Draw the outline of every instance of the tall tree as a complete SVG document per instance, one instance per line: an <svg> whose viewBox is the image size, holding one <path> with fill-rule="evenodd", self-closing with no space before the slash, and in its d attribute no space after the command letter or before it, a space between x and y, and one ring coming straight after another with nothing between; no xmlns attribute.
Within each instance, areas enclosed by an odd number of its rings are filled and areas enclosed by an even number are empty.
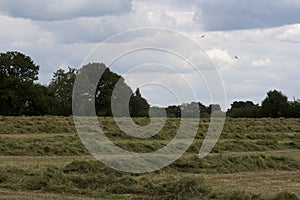
<svg viewBox="0 0 300 200"><path fill-rule="evenodd" d="M134 95L129 86L125 82L123 77L113 72L102 63L91 63L82 67L79 72L79 76L82 81L86 83L87 87L81 85L79 90L80 96L84 96L85 99L91 99L95 98L95 102L96 114L99 116L112 116L112 103L117 115L115 112L116 117L128 116L129 114L132 116L148 116L149 105L145 99L143 99L138 89ZM84 114L88 115L93 113L89 111L85 113L85 110L89 110L89 108L82 108L78 105ZM100 73L102 77L98 77ZM79 98L76 102L80 102Z"/></svg>
<svg viewBox="0 0 300 200"><path fill-rule="evenodd" d="M60 69L55 72L54 71L53 77L49 85L49 97L51 102L50 109L51 114L56 115L63 115L67 116L72 114L72 92L77 72L76 68L72 68L68 67L68 70L66 70Z"/></svg>
<svg viewBox="0 0 300 200"><path fill-rule="evenodd" d="M275 118L280 117L287 117L288 115L290 106L288 100L287 96L286 96L281 92L276 90L272 90L272 91L267 92L267 97L263 100L262 105L262 115L265 117L271 117Z"/></svg>
<svg viewBox="0 0 300 200"><path fill-rule="evenodd" d="M38 79L39 66L35 64L31 58L21 53L16 51L1 53L0 56L0 115L26 115L30 105L35 104L37 99L33 98L35 93L34 81Z"/></svg>
<svg viewBox="0 0 300 200"><path fill-rule="evenodd" d="M137 88L134 95L133 94L130 100L129 107L130 105L130 115L133 117L149 117L149 111L150 107L148 103L142 96L140 92L139 88Z"/></svg>

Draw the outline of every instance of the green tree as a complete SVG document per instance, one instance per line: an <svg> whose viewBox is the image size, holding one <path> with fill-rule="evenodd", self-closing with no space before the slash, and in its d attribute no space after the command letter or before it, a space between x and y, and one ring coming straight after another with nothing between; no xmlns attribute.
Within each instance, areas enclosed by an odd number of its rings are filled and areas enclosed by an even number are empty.
<svg viewBox="0 0 300 200"><path fill-rule="evenodd" d="M207 109L209 114L211 114L213 112L221 112L221 106L218 104L211 104L207 107L209 108Z"/></svg>
<svg viewBox="0 0 300 200"><path fill-rule="evenodd" d="M78 97L82 96L86 99L95 99L95 104L96 114L99 116L112 116L112 102L114 109L118 112L113 114L117 117L129 116L130 114L132 117L139 116L148 116L149 105L146 100L142 98L139 90L134 94L129 86L125 82L123 77L113 72L102 63L91 63L82 67L79 72L79 76L83 83L85 81L86 87L81 84ZM89 107L84 108L77 104L84 115L89 115L94 113L89 110ZM76 100L76 102L80 102L80 99ZM101 75L101 77L97 76Z"/></svg>
<svg viewBox="0 0 300 200"><path fill-rule="evenodd" d="M132 95L132 96L129 103L130 109L130 113L131 117L149 117L149 111L150 107L148 103L142 96L140 92L139 88L137 88L134 95Z"/></svg>
<svg viewBox="0 0 300 200"><path fill-rule="evenodd" d="M93 65L95 69L96 68L101 68L97 70L99 70L104 71L98 83L96 91L96 111L97 115L102 116L112 116L111 103L111 99L113 95L113 91L117 83L118 83L118 81L121 86L120 87L124 89L119 91L118 94L122 96L121 93L125 91L131 94L132 94L132 91L126 83L125 84L124 78L117 74L113 72L103 64L99 64L95 63L90 65ZM121 105L117 105L121 110L123 106L124 107L125 107L124 102L120 98L119 104Z"/></svg>
<svg viewBox="0 0 300 200"><path fill-rule="evenodd" d="M50 109L51 107L49 95L49 91L47 87L43 85L37 84L33 84L35 85L31 85L32 89L31 88L32 94L29 98L27 109L26 108L25 114L30 116L37 115L47 115L51 114L51 110Z"/></svg>
<svg viewBox="0 0 300 200"><path fill-rule="evenodd" d="M49 89L49 94L50 108L49 108L52 115L62 115L67 116L72 114L72 92L77 72L77 69L68 67L68 70L66 70L60 69L55 72L54 71L53 77L48 87Z"/></svg>
<svg viewBox="0 0 300 200"><path fill-rule="evenodd" d="M281 92L276 90L272 90L272 91L267 92L267 97L263 100L262 105L262 115L265 117L271 117L275 118L280 117L287 117L289 113L290 107L287 96L286 96Z"/></svg>
<svg viewBox="0 0 300 200"><path fill-rule="evenodd" d="M261 109L259 105L257 104L255 104L251 101L245 101L247 102L241 101L235 101L231 104L231 108L227 111L227 116L232 117L250 117L254 118L256 117L260 117L260 109Z"/></svg>
<svg viewBox="0 0 300 200"><path fill-rule="evenodd" d="M300 116L300 100L298 99L296 100L295 100L291 102L290 103L290 110L289 117L299 118Z"/></svg>
<svg viewBox="0 0 300 200"><path fill-rule="evenodd" d="M34 81L38 79L39 66L35 64L31 58L19 52L13 51L11 52L1 53L0 56L0 115L26 115L28 110L31 110L30 106L37 103L33 101L39 100L35 97L36 93L34 85Z"/></svg>
<svg viewBox="0 0 300 200"><path fill-rule="evenodd" d="M181 117L190 118L199 118L200 116L200 108L199 106L200 104L196 102L193 102L189 103L184 103L180 106L181 112Z"/></svg>
<svg viewBox="0 0 300 200"><path fill-rule="evenodd" d="M167 113L167 117L171 117L180 118L181 116L181 111L180 106L172 105L170 107L169 105L166 109Z"/></svg>

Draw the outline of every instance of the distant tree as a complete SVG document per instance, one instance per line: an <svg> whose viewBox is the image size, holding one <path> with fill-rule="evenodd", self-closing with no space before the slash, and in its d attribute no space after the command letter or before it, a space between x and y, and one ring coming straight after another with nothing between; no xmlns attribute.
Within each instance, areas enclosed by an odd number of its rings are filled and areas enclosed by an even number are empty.
<svg viewBox="0 0 300 200"><path fill-rule="evenodd" d="M91 64L89 64L83 67L85 68L89 68L92 70L98 70L103 71L103 73L98 83L96 90L96 97L95 95L96 101L96 111L97 115L102 116L112 116L111 102L111 98L115 98L119 103L118 104L120 105L116 105L119 109L120 110L124 109L126 106L122 96L123 92L126 97L126 94L130 93L131 96L133 93L131 89L125 82L124 78L119 75L118 74L113 72L103 64L95 63ZM119 91L117 92L119 96L113 96L113 91L116 86L117 82L120 86ZM123 111L122 110L120 115L122 115ZM126 102L127 104L130 102ZM125 97L123 98L126 99Z"/></svg>
<svg viewBox="0 0 300 200"><path fill-rule="evenodd" d="M173 117L180 118L181 116L181 111L180 106L172 105L173 106L168 106L166 109L168 118L169 117Z"/></svg>
<svg viewBox="0 0 300 200"><path fill-rule="evenodd" d="M275 90L267 92L267 97L263 100L262 105L262 113L263 117L271 117L275 118L280 117L287 117L289 114L290 107L287 96L285 96L282 92Z"/></svg>
<svg viewBox="0 0 300 200"><path fill-rule="evenodd" d="M166 117L166 109L161 107L154 106L152 107L151 108L152 116L155 117ZM150 114L150 109L149 111L149 116Z"/></svg>
<svg viewBox="0 0 300 200"><path fill-rule="evenodd" d="M207 107L203 104L199 102L198 101L199 110L200 108L200 112L203 116L203 114L206 115L209 113L209 108Z"/></svg>
<svg viewBox="0 0 300 200"><path fill-rule="evenodd" d="M207 109L209 114L211 114L213 112L217 111L217 112L221 111L221 106L218 104L211 104L207 107L209 108Z"/></svg>
<svg viewBox="0 0 300 200"><path fill-rule="evenodd" d="M260 109L261 109L259 105L257 104L255 104L251 101L245 101L247 102L241 101L235 101L231 104L231 108L227 111L227 116L232 117L251 117L253 118L260 117Z"/></svg>
<svg viewBox="0 0 300 200"><path fill-rule="evenodd" d="M48 87L49 89L49 98L51 103L50 107L50 111L52 115L62 115L67 116L72 114L72 92L76 75L78 71L74 68L72 68L68 67L68 70L66 70L60 69L55 72L54 71L53 77Z"/></svg>
<svg viewBox="0 0 300 200"><path fill-rule="evenodd" d="M0 115L26 115L29 108L31 104L37 104L36 99L34 97L36 93L34 85L34 81L38 79L39 66L35 64L31 58L19 52L13 51L13 52L0 53Z"/></svg>
<svg viewBox="0 0 300 200"><path fill-rule="evenodd" d="M298 99L296 100L295 100L291 102L290 103L290 108L289 117L299 118L300 116L300 100Z"/></svg>
<svg viewBox="0 0 300 200"><path fill-rule="evenodd" d="M25 114L30 116L37 115L47 115L51 114L50 110L51 106L51 104L49 96L49 91L47 87L43 85L37 84L29 86L33 88L31 88L32 94L29 98L28 105L26 109Z"/></svg>
<svg viewBox="0 0 300 200"><path fill-rule="evenodd" d="M81 67L83 68L79 71L80 77L86 76L85 82L92 87L88 88L83 87L81 93L88 98L92 99L93 97L95 100L96 115L101 116L112 116L112 103L114 108L118 112L113 115L117 117L128 116L137 117L148 116L149 109L149 105L145 99L141 95L139 88L134 94L129 86L125 82L123 77L113 72L102 63L91 63ZM97 81L98 83L97 85L93 86ZM100 75L101 73L101 77L97 77Z"/></svg>
<svg viewBox="0 0 300 200"><path fill-rule="evenodd" d="M201 110L200 105L202 105L198 102L193 102L189 103L185 103L180 106L181 112L181 117L192 118L199 118L200 116Z"/></svg>
<svg viewBox="0 0 300 200"><path fill-rule="evenodd" d="M147 101L143 98L142 97L139 88L137 88L134 95L132 95L132 96L129 103L130 107L130 113L131 117L149 117L149 111L150 107Z"/></svg>

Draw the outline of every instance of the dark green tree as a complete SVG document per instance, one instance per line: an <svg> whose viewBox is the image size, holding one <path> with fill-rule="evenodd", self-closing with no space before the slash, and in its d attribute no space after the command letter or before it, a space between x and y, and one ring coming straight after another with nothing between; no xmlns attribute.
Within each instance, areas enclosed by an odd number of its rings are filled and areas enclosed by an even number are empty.
<svg viewBox="0 0 300 200"><path fill-rule="evenodd" d="M26 108L25 114L30 116L35 115L47 115L51 114L51 104L50 100L49 91L47 87L43 85L37 84L29 86L32 87L31 92L32 90L32 94L29 98L27 109Z"/></svg>
<svg viewBox="0 0 300 200"><path fill-rule="evenodd" d="M131 117L149 117L149 111L150 107L148 103L142 96L140 92L139 88L137 88L134 95L132 95L132 96L129 103L130 109L130 113Z"/></svg>
<svg viewBox="0 0 300 200"><path fill-rule="evenodd" d="M96 111L97 115L102 116L112 116L111 102L111 98L119 98L117 99L118 103L116 106L120 110L121 110L126 107L125 103L129 104L128 103L123 101L123 99L122 94L123 92L125 97L128 92L130 96L131 94L132 96L132 91L129 86L125 83L124 78L117 74L113 72L103 64L95 63L91 64L87 64L84 68L88 69L88 68L93 71L94 70L103 71L103 73L98 83L96 90L95 99L96 97ZM119 91L117 92L119 96L115 96L113 97L113 91L117 83L120 85ZM125 113L122 111L120 111L120 113ZM124 96L124 100L126 99Z"/></svg>
<svg viewBox="0 0 300 200"><path fill-rule="evenodd" d="M2 53L0 55L0 115L26 115L29 110L33 110L29 107L32 105L37 105L38 98L35 98L36 93L34 85L34 81L38 79L39 66L35 64L31 58L19 52L14 51L10 52ZM31 114L35 114L35 112L30 112Z"/></svg>
<svg viewBox="0 0 300 200"><path fill-rule="evenodd" d="M169 117L171 117L180 118L181 116L181 111L180 106L172 105L170 107L169 105L166 109L168 118Z"/></svg>
<svg viewBox="0 0 300 200"><path fill-rule="evenodd" d="M262 113L263 117L271 117L275 118L282 117L288 117L289 113L290 107L287 96L286 96L281 92L276 90L272 90L272 91L267 92L267 97L263 100L262 105Z"/></svg>
<svg viewBox="0 0 300 200"><path fill-rule="evenodd" d="M114 116L119 117L128 116L137 117L141 117L148 116L149 105L145 99L141 95L139 90L134 94L129 86L125 82L123 77L113 72L103 64L97 63L91 63L82 67L79 72L79 76L82 81L86 83L87 87L83 86L80 90L80 94L87 99L95 99L95 104L96 114L99 116L112 116L112 103L114 108L117 113L118 114L114 113ZM84 114L89 115L93 113L89 111ZM82 108L83 112L84 113L87 108ZM79 98L77 102L79 102L80 100Z"/></svg>
<svg viewBox="0 0 300 200"><path fill-rule="evenodd" d="M260 117L260 111L261 109L259 105L258 104L254 104L252 101L235 101L231 104L231 108L227 111L227 116L232 117L251 117L253 118Z"/></svg>
<svg viewBox="0 0 300 200"><path fill-rule="evenodd" d="M295 100L291 102L290 103L290 110L289 117L299 118L300 116L300 100L298 99L296 100Z"/></svg>
<svg viewBox="0 0 300 200"><path fill-rule="evenodd" d="M207 109L209 114L211 114L213 112L220 112L221 110L221 106L218 104L211 104L207 107L209 108Z"/></svg>
<svg viewBox="0 0 300 200"><path fill-rule="evenodd" d="M60 69L55 72L54 71L53 77L48 87L49 89L49 94L50 108L49 108L52 115L62 115L67 116L72 114L72 92L77 72L76 68L72 68L68 67L68 70L66 70Z"/></svg>

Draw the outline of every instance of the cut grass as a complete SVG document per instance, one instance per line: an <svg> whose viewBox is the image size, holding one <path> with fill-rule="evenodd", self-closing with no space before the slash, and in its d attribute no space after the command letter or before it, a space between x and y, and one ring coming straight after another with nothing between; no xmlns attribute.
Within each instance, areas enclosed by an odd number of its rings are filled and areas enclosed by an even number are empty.
<svg viewBox="0 0 300 200"><path fill-rule="evenodd" d="M0 137L0 155L17 156L38 156L45 155L50 156L54 155L65 156L70 156L85 155L89 154L88 152L77 135L69 134L53 134L53 136L37 134L20 135L2 134ZM272 140L256 140L220 139L212 151L212 153L241 152L257 152L287 150L300 150L300 140L284 140L280 141ZM134 152L153 152L165 146L170 141L162 140L139 140L119 139L113 141L114 144L126 150ZM198 153L202 144L203 139L195 139L191 146L187 150L188 153Z"/></svg>
<svg viewBox="0 0 300 200"><path fill-rule="evenodd" d="M274 196L280 192L287 192L297 194L295 195L300 196L300 186L299 188L300 180L300 171L275 171L271 170L269 171L245 172L234 173L226 174L202 174L202 175L210 186L216 191L232 191L232 189L254 193L259 194L263 194L263 196Z"/></svg>
<svg viewBox="0 0 300 200"><path fill-rule="evenodd" d="M237 199L298 199L294 196L299 194L300 179L299 175L300 167L300 119L227 119L220 139L210 155L201 160L197 155L209 124L209 118L201 119L197 136L192 145L182 157L170 166L155 172L144 174L132 174L117 172L96 161L86 150L77 136L72 117L0 117L0 199L77 199L90 199L94 198L101 199ZM135 139L121 131L116 125L112 118L98 118L106 134L115 144L130 151L139 152L149 152L161 148L173 138L179 126L179 119L168 119L164 127L159 134L147 139ZM148 124L147 119L134 118L138 124Z"/></svg>
<svg viewBox="0 0 300 200"><path fill-rule="evenodd" d="M143 175L130 175L125 173L117 172L109 168L105 167L97 162L75 161L61 168L55 167L49 167L45 169L36 171L20 169L20 168L6 166L5 168L0 168L0 175L1 179L0 186L4 188L16 190L26 190L51 192L77 194L103 198L118 195L125 195L127 194L147 196L151 198L170 199L181 199L181 197L192 197L191 195L201 196L206 196L210 195L211 191L210 187L205 184L204 179L200 178L193 178L185 176L180 176L173 174L163 174L163 176L155 173Z"/></svg>
<svg viewBox="0 0 300 200"><path fill-rule="evenodd" d="M56 134L52 137L44 137L39 134L38 136L26 137L21 137L20 138L18 134L17 137L12 137L10 134L9 137L0 136L0 155L12 155L16 156L32 155L79 155L88 154L88 152L85 148L82 143L79 139L77 135L58 135Z"/></svg>
<svg viewBox="0 0 300 200"><path fill-rule="evenodd" d="M75 161L61 167L51 166L46 168L33 171L32 169L21 169L17 167L6 166L5 168L0 168L0 187L11 190L24 191L42 192L47 194L56 193L62 193L63 197L66 194L91 197L102 199L130 199L134 197L138 199L236 199L237 195L240 199L274 199L279 196L292 196L299 193L299 179L299 171L278 171L254 172L226 174L208 174L204 175L176 172L170 168L163 170L145 174L131 174L118 172L104 166L96 161Z"/></svg>

